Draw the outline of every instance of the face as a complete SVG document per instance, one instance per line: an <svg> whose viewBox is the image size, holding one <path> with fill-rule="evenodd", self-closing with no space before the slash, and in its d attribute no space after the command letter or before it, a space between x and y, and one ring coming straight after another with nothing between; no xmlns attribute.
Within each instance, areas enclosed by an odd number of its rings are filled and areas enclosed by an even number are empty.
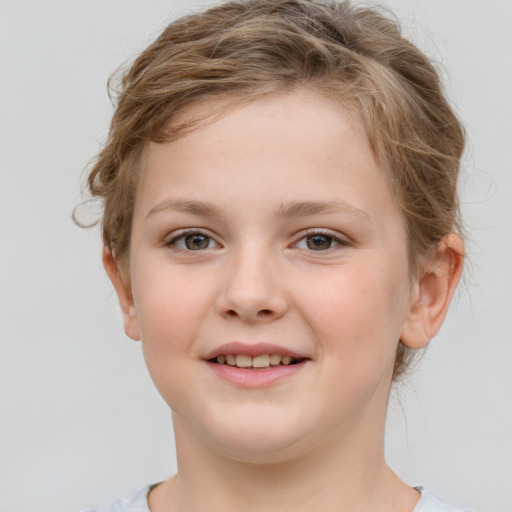
<svg viewBox="0 0 512 512"><path fill-rule="evenodd" d="M357 115L320 97L305 92L264 98L240 107L174 142L149 145L135 205L130 257L131 290L124 290L126 331L132 338L141 338L146 362L158 390L173 410L176 427L209 448L249 460L267 460L302 453L324 442L345 440L363 431L382 430L397 344L415 299L407 262L407 241L403 223L384 174L375 162L365 132Z"/></svg>

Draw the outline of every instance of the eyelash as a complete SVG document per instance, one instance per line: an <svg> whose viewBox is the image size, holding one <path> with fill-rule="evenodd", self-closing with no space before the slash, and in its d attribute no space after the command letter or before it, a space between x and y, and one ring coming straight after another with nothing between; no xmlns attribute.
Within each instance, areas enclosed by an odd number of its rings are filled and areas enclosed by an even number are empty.
<svg viewBox="0 0 512 512"><path fill-rule="evenodd" d="M208 245L210 245L210 242L214 242L217 245L219 245L212 236L199 229L188 229L183 231L165 243L165 245L175 251L180 252L199 252L204 249L197 249L196 251L193 249L178 247L176 243L180 240L183 240L185 244L186 237L193 235L200 236L205 238L209 240ZM212 247L208 247L205 249L210 249Z"/></svg>
<svg viewBox="0 0 512 512"><path fill-rule="evenodd" d="M294 245L298 246L299 242L304 240L307 244L307 239L311 237L324 237L330 239L335 245L323 250L316 250L308 248L303 248L312 252L327 252L338 247L343 246L347 246L351 244L345 239L343 239L331 232L327 230L317 229L308 229Z"/></svg>
<svg viewBox="0 0 512 512"><path fill-rule="evenodd" d="M347 246L351 244L348 241L340 238L329 231L320 229L310 229L305 232L293 245L301 249L313 252L326 252L341 246ZM165 243L166 246L177 252L200 252L207 249L211 249L210 244L212 242L218 246L220 245L212 236L199 229L189 229L180 233ZM334 247L330 246L325 249L314 250L309 247L299 247L298 244L302 241L306 241L307 245L307 238L316 237L324 237L330 240L330 245L335 244ZM186 238L192 235L203 237L208 240L208 246L204 248L200 248L196 250L184 247L178 247L177 242L183 240L186 244Z"/></svg>

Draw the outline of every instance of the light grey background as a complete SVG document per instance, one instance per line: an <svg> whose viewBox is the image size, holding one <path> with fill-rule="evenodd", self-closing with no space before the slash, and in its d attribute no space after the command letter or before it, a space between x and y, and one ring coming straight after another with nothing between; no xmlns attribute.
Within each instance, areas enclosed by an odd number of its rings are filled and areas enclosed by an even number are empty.
<svg viewBox="0 0 512 512"><path fill-rule="evenodd" d="M112 110L105 90L106 79L119 65L145 47L169 20L201 4L174 0L1 0L0 180L0 511L5 512L65 512L102 504L170 475L175 469L170 413L148 378L139 346L124 337L115 299L100 264L100 241L96 230L83 231L73 225L69 215L80 199L79 184L83 169L104 140ZM512 97L512 0L436 0L390 1L412 38L443 66L448 92L467 128L470 141L462 181L464 212L472 239L467 249L471 262L466 287L415 376L406 382L392 401L388 430L387 452L391 464L408 483L425 484L446 500L486 512L512 512Z"/></svg>

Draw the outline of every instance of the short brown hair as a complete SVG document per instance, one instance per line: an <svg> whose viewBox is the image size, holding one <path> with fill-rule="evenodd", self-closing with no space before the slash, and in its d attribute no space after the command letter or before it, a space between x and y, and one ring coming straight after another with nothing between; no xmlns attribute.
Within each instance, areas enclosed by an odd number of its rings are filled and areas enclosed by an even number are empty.
<svg viewBox="0 0 512 512"><path fill-rule="evenodd" d="M227 98L232 106L266 95L306 87L356 108L361 116L378 162L387 173L406 226L411 273L418 272L420 259L433 253L444 235L460 231L457 180L465 133L444 95L438 73L425 55L402 36L398 23L380 9L354 6L347 1L328 3L310 0L247 0L229 2L198 14L189 15L170 24L122 76L108 139L90 172L87 183L91 195L103 201L102 232L104 243L122 267L128 257L134 200L144 148L149 141L160 142L178 137L195 125L171 123L191 105L213 98ZM413 352L400 343L395 364L395 378L404 371Z"/></svg>

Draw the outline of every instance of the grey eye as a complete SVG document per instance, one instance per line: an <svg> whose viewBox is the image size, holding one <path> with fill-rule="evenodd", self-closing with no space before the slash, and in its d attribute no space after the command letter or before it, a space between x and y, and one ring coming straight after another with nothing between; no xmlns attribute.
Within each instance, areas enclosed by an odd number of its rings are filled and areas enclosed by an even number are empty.
<svg viewBox="0 0 512 512"><path fill-rule="evenodd" d="M315 234L317 235L313 235L305 237L306 243L307 248L313 250L324 250L328 249L332 247L334 241L332 237L325 235L319 234Z"/></svg>
<svg viewBox="0 0 512 512"><path fill-rule="evenodd" d="M184 251L199 251L218 247L217 242L211 237L201 232L188 231L177 236L168 242L168 246L177 250Z"/></svg>
<svg viewBox="0 0 512 512"><path fill-rule="evenodd" d="M202 234L196 233L194 234L190 234L183 237L184 242L185 246L188 250L200 250L209 248L212 241L211 238Z"/></svg>
<svg viewBox="0 0 512 512"><path fill-rule="evenodd" d="M327 232L311 230L311 231L296 242L295 247L302 250L319 252L326 251L340 247L350 245L347 241L333 234Z"/></svg>

